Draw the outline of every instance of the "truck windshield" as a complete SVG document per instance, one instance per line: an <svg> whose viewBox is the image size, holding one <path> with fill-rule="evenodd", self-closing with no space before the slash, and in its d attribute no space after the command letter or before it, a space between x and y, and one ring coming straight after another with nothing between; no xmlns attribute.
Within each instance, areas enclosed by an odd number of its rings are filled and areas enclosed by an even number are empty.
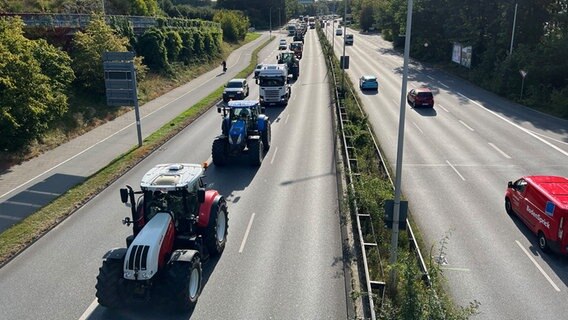
<svg viewBox="0 0 568 320"><path fill-rule="evenodd" d="M273 77L267 78L261 77L260 79L260 83L259 85L264 87L283 86L285 85L285 82L283 78L281 77Z"/></svg>

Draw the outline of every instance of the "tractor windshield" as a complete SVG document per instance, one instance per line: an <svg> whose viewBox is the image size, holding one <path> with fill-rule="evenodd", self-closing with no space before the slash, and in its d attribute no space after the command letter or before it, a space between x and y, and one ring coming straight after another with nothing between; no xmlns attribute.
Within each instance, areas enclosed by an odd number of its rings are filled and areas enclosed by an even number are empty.
<svg viewBox="0 0 568 320"><path fill-rule="evenodd" d="M187 211L184 207L184 202L187 198L187 193L182 191L171 191L167 192L157 191L145 191L144 194L145 206L146 206L144 211L146 216L147 221L148 221L159 212L168 212L172 213L176 216L180 215Z"/></svg>
<svg viewBox="0 0 568 320"><path fill-rule="evenodd" d="M233 108L231 111L231 120L239 120L237 119L248 120L249 118L251 113L249 109L247 108Z"/></svg>

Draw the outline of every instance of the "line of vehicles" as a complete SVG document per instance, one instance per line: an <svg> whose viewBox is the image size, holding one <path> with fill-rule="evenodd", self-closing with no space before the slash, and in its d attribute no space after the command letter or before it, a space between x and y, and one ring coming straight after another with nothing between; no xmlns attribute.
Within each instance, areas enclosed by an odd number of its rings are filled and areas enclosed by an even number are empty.
<svg viewBox="0 0 568 320"><path fill-rule="evenodd" d="M120 190L121 201L130 208L131 216L123 219L122 223L132 227L132 234L125 239L126 246L112 249L105 254L96 280L96 296L100 305L113 309L144 305L151 301L158 301L161 306L171 310L188 311L195 307L202 288L202 263L213 257L221 255L227 242L229 216L226 199L217 190L207 190L203 176L208 164L169 163L156 165L143 176L137 191L128 185ZM212 162L217 166L226 166L234 156L246 155L251 165L259 166L271 146L271 123L269 117L264 114L265 106L271 104L286 105L291 93L287 78L290 74L295 80L299 74L299 64L294 51L279 53L278 64L261 65L253 72L260 89L259 100L243 100L250 94L247 79L233 79L229 81L223 94L223 104L218 107L218 112L222 114L221 134L212 142ZM538 238L538 245L543 252L551 250L568 255L568 218L568 178L556 176L525 176L513 182L509 182L505 194L505 208L508 214L517 215ZM369 84L374 89L376 78L362 77L361 82ZM414 107L418 104L419 90L412 99ZM433 106L433 100L423 103Z"/></svg>
<svg viewBox="0 0 568 320"><path fill-rule="evenodd" d="M148 171L141 180L140 189L136 191L130 186L120 189L121 201L131 210L131 215L122 220L123 225L132 226L132 234L126 238L126 246L111 249L104 255L95 286L99 305L112 309L143 306L151 303L169 310L188 311L194 309L202 289L202 264L210 258L222 255L227 240L229 216L226 199L217 190L207 190L202 178L208 164L201 165L186 163L169 163L158 165ZM299 62L296 51L279 53L277 64L262 65L253 72L260 89L259 100L244 100L249 94L248 79L240 78L230 80L225 87L218 112L222 114L221 134L214 139L212 146L212 163L217 166L226 166L236 157L245 155L251 165L260 166L271 145L271 121L264 111L267 104L287 105L291 93L289 78L297 79L299 72Z"/></svg>

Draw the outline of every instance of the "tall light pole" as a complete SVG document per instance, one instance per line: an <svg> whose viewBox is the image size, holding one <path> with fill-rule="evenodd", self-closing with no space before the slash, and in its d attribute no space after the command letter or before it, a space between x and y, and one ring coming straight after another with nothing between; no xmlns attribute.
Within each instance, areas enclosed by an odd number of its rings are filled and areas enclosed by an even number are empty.
<svg viewBox="0 0 568 320"><path fill-rule="evenodd" d="M509 55L511 55L512 54L514 39L515 30L516 22L517 11L518 3L516 3L515 6L514 16L512 32L510 47Z"/></svg>
<svg viewBox="0 0 568 320"><path fill-rule="evenodd" d="M344 3L344 13L343 22L344 26L343 37L343 56L342 81L342 90L344 98L345 96L345 83L344 85L345 79L345 74L346 60L347 60L345 55L346 51L346 46L345 42L346 36L346 24L347 4L347 0L345 0Z"/></svg>
<svg viewBox="0 0 568 320"><path fill-rule="evenodd" d="M392 230L390 261L391 265L395 264L397 260L399 229L399 222L401 195L402 166L403 158L404 131L405 121L406 100L405 98L407 89L408 65L411 33L413 0L408 0L406 31L403 70L403 77L400 100L400 114L399 119L398 142L396 167L395 182L395 193ZM395 278L396 280L396 272L395 268L392 268L391 275L391 281L393 288L396 287Z"/></svg>
<svg viewBox="0 0 568 320"><path fill-rule="evenodd" d="M272 7L270 7L269 10L269 37L271 38L272 27L271 18L272 17L271 14Z"/></svg>

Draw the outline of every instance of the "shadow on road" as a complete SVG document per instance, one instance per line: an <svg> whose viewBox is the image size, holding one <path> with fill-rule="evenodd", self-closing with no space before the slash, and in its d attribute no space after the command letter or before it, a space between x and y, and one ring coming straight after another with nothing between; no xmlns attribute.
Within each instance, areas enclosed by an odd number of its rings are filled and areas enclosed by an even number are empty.
<svg viewBox="0 0 568 320"><path fill-rule="evenodd" d="M85 180L85 177L63 174L53 174L53 175L18 193L0 204L0 232L4 231L13 225L29 216L39 209L46 205L79 183Z"/></svg>

